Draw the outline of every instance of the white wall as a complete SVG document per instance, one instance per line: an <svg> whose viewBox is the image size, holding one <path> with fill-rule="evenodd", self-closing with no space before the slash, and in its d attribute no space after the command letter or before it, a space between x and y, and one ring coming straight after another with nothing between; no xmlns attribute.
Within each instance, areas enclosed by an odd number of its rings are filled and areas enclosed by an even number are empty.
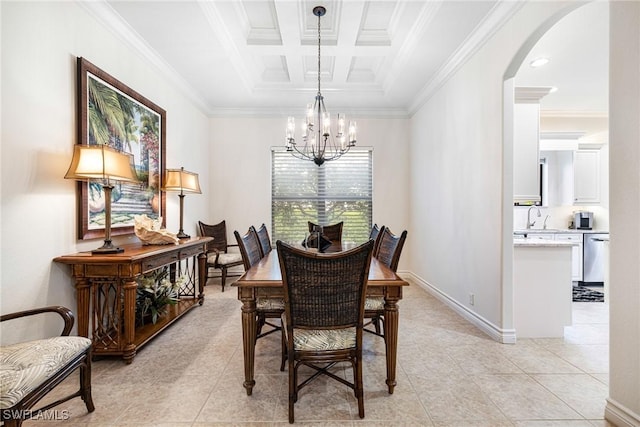
<svg viewBox="0 0 640 427"><path fill-rule="evenodd" d="M503 76L512 77L529 49L552 23L578 4L555 2L533 2L527 4L415 114L411 121L411 227L415 237L410 243L413 255L411 269L435 293L500 332L509 330L513 325L509 312L511 294L510 279L513 252L511 240L512 226L512 151L507 143L508 131L502 136L503 117L508 126L509 116L502 116ZM611 290L610 396L606 417L618 425L640 426L640 290L640 245L640 226L637 220L640 209L640 18L640 5L636 2L612 2L611 32L610 122ZM468 295L475 292L475 306L467 305Z"/></svg>
<svg viewBox="0 0 640 427"><path fill-rule="evenodd" d="M1 200L0 237L1 294L0 311L6 313L39 306L59 304L76 310L75 291L68 267L51 262L56 256L94 249L102 244L102 240L76 241L76 182L63 179L71 158L73 146L76 142L76 57L81 56L137 91L167 111L167 167L183 167L199 173L203 182L203 195L189 195L185 200L185 232L196 234L195 219L204 216L209 197L208 141L208 119L138 54L104 28L76 2L1 2L2 60ZM5 325L2 336L3 343L59 331L57 327L36 320L27 326ZM167 229L178 231L178 197L170 193L167 198ZM132 236L113 238L118 243L136 239Z"/></svg>
<svg viewBox="0 0 640 427"><path fill-rule="evenodd" d="M212 152L210 165L212 196L205 222L216 223L223 219L227 221L228 237L233 239L233 229L243 233L252 224L258 226L263 222L271 229L271 203L270 158L271 148L283 144L286 120L284 116L264 118L212 118L210 131ZM408 211L409 199L409 181L408 162L409 132L408 119L395 119L354 117L358 124L358 146L373 146L374 181L373 208L374 222L390 227L395 234L405 229L409 229ZM398 271L406 270L410 264L410 250L405 246ZM409 230L407 241L414 239L413 230Z"/></svg>
<svg viewBox="0 0 640 427"><path fill-rule="evenodd" d="M458 305L471 312L499 334L513 327L512 320L502 312L503 301L510 305L509 295L503 295L503 268L502 261L504 232L511 234L511 208L504 210L503 194L512 199L512 182L503 188L503 176L511 176L510 170L503 170L503 77L508 66L518 51L540 24L567 4L543 2L525 5L413 116L411 123L411 229L416 237L409 243L413 255L412 270L419 278ZM468 305L470 292L475 294L475 306ZM504 162L511 169L511 158Z"/></svg>
<svg viewBox="0 0 640 427"><path fill-rule="evenodd" d="M607 418L621 426L640 426L640 222L640 148L640 2L612 2L610 8L610 165L610 238L610 385L609 402L606 409Z"/></svg>

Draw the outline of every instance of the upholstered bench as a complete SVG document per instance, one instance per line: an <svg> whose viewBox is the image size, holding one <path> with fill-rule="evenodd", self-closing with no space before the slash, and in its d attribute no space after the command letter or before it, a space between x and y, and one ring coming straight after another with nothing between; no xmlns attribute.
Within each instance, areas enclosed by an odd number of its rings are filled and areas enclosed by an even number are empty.
<svg viewBox="0 0 640 427"><path fill-rule="evenodd" d="M64 319L64 327L61 336L14 344L0 347L0 416L5 426L20 426L23 420L40 416L44 411L78 396L82 398L89 412L94 410L91 392L91 358L92 342L87 338L76 336L68 336L73 326L74 318L72 312L65 307L48 307L9 314L1 316L0 321L4 321L54 311ZM37 410L30 409L48 393L78 368L80 369L80 389L72 394Z"/></svg>

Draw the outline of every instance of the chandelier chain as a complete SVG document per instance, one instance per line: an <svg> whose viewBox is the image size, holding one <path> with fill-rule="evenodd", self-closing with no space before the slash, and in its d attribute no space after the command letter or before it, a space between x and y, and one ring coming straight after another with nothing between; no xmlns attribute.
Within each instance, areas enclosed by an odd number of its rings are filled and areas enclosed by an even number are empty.
<svg viewBox="0 0 640 427"><path fill-rule="evenodd" d="M318 72L317 76L318 84L318 94L320 97L321 93L321 16L322 15L318 14L318 62L317 60Z"/></svg>
<svg viewBox="0 0 640 427"><path fill-rule="evenodd" d="M345 115L337 114L337 132L332 132L330 115L326 110L321 92L321 17L325 15L326 9L322 6L316 6L313 10L313 14L318 17L317 29L318 33L317 81L318 89L315 102L307 105L307 114L301 125L302 135L302 144L296 144L295 133L296 128L294 117L289 116L287 120L286 135L286 150L297 158L313 161L316 165L321 166L326 161L338 159L356 144L356 121L349 122L347 127Z"/></svg>

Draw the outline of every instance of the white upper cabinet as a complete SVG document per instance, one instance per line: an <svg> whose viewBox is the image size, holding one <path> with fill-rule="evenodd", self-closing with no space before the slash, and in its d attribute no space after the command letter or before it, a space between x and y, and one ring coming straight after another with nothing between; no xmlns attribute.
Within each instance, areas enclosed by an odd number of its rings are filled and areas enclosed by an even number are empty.
<svg viewBox="0 0 640 427"><path fill-rule="evenodd" d="M540 99L549 93L550 88L530 87L516 87L514 99L514 145L513 149L514 203L525 204L541 201L540 186L539 151L540 123Z"/></svg>
<svg viewBox="0 0 640 427"><path fill-rule="evenodd" d="M573 189L574 187L574 204L600 204L600 149L581 149L574 152L573 162L574 176Z"/></svg>

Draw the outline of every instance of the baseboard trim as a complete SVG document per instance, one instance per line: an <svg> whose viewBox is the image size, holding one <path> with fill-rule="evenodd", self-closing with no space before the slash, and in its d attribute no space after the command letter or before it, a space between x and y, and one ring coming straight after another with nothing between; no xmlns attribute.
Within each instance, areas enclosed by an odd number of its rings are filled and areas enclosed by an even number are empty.
<svg viewBox="0 0 640 427"><path fill-rule="evenodd" d="M411 272L400 272L399 275L408 277L419 286L436 298L452 309L458 314L485 333L495 341L506 344L516 344L516 334L514 329L502 329L473 311L461 304L456 300L438 289L423 279Z"/></svg>
<svg viewBox="0 0 640 427"><path fill-rule="evenodd" d="M640 415L635 413L628 408L616 401L610 398L606 398L607 402L605 409L605 420L619 427L640 427Z"/></svg>

